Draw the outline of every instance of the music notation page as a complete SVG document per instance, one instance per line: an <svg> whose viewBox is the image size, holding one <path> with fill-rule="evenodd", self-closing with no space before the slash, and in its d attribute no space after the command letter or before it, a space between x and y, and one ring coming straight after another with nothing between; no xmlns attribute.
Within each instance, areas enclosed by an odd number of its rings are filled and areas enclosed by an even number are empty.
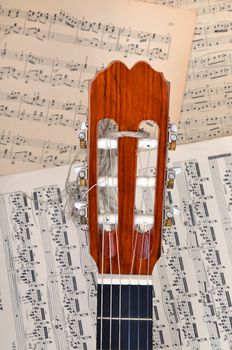
<svg viewBox="0 0 232 350"><path fill-rule="evenodd" d="M1 233L0 248L0 311L1 349L7 350L46 349L95 349L95 329L96 289L95 268L88 253L87 238L87 232L82 230L71 220L67 206L64 188L68 167L55 168L4 177L0 181L0 210L0 229ZM75 182L70 182L70 186L75 190Z"/></svg>
<svg viewBox="0 0 232 350"><path fill-rule="evenodd" d="M196 15L194 11L170 8L157 5L122 0L114 1L104 0L92 1L88 0L58 1L0 1L0 52L1 56L0 79L0 116L1 120L0 139L0 159L1 173L6 174L68 164L75 157L78 150L77 143L77 132L82 122L87 120L88 84L97 72L113 60L123 60L130 68L136 61L143 60L149 62L155 69L164 73L166 79L171 82L171 96L170 115L173 120L178 120L180 112Z"/></svg>
<svg viewBox="0 0 232 350"><path fill-rule="evenodd" d="M232 277L231 273L232 265L232 242L231 238L232 222L232 199L231 195L232 183L232 137L226 137L215 140L180 146L177 149L172 158L172 165L181 169L181 173L177 177L175 190L167 192L167 200L170 205L177 205L180 209L180 215L175 217L175 225L170 229L165 230L163 240L163 255L157 267L156 272L159 279L155 306L162 311L162 315L158 312L156 317L157 335L157 349L165 348L164 344L169 344L171 348L182 349L232 349L231 324ZM166 320L170 325L166 328Z"/></svg>
<svg viewBox="0 0 232 350"><path fill-rule="evenodd" d="M1 234L0 247L1 276L0 285L0 313L1 345L3 349L70 349L91 350L95 348L95 327L96 287L95 268L88 254L88 232L72 220L66 206L65 185L68 166L0 177L0 230ZM164 229L163 238L163 253L154 271L154 349L216 349L220 350L231 349L232 343L231 328L232 308L232 242L231 238L232 224L232 155L231 151L232 137L218 139L217 143L213 141L208 141L180 146L171 156L171 165L181 168L181 173L177 176L174 190L167 190L167 204L176 205L180 208L180 214L175 216L174 227ZM70 184L75 192L75 174L71 172Z"/></svg>
<svg viewBox="0 0 232 350"><path fill-rule="evenodd" d="M231 75L232 71L231 61L232 53L231 47L232 33L232 16L231 18L232 5L231 0L150 0L149 2L181 8L190 9L195 9L197 12L197 22L194 33L191 58L187 75L187 82L185 91L185 95L182 107L181 120L179 127L179 143L183 143L203 140L223 136L232 135L231 91L232 91Z"/></svg>

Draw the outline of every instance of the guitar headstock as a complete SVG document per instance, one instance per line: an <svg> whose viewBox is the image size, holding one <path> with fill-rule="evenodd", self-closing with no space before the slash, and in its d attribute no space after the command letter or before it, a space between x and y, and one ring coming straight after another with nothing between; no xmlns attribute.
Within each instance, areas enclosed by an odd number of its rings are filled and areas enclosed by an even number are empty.
<svg viewBox="0 0 232 350"><path fill-rule="evenodd" d="M153 70L147 62L140 62L129 69L121 62L115 61L104 70L98 73L91 83L90 90L88 130L88 220L90 239L90 252L98 267L99 273L151 275L154 266L160 255L163 220L168 225L171 221L163 216L165 195L167 150L175 148L175 140L171 136L168 121L169 99L169 84L164 78L162 74ZM155 174L147 176L138 176L137 166L138 162L137 158L138 152L146 149L155 149L157 157ZM138 186L153 188L154 198L154 206L150 214L138 212L136 208L136 192ZM144 133L139 130L141 123L146 120L155 124L159 133L153 138L146 138ZM101 157L108 159L107 167L101 167ZM170 176L169 185L172 186L172 180Z"/></svg>

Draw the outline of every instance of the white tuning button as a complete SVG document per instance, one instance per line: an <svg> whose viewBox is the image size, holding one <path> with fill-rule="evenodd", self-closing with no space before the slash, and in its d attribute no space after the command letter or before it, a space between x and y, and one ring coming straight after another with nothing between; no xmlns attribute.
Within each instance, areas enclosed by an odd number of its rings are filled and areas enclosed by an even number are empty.
<svg viewBox="0 0 232 350"><path fill-rule="evenodd" d="M81 225L85 225L87 222L87 216L86 203L80 202L78 202L78 201L74 203L75 208L78 210L78 211L80 222Z"/></svg>
<svg viewBox="0 0 232 350"><path fill-rule="evenodd" d="M165 209L165 213L164 226L169 227L173 226L174 222L174 216L179 215L180 213L180 212L179 208L172 206L167 206Z"/></svg>
<svg viewBox="0 0 232 350"><path fill-rule="evenodd" d="M169 150L174 150L176 149L177 133L177 128L175 124L170 124L169 127Z"/></svg>
<svg viewBox="0 0 232 350"><path fill-rule="evenodd" d="M80 222L81 225L86 225L87 221L87 216L86 209L83 208L79 210L79 214Z"/></svg>
<svg viewBox="0 0 232 350"><path fill-rule="evenodd" d="M80 187L86 187L87 185L86 174L84 170L82 168L79 172L79 175L78 173L80 180Z"/></svg>
<svg viewBox="0 0 232 350"><path fill-rule="evenodd" d="M85 172L82 170L80 170L79 175L80 178L85 178Z"/></svg>
<svg viewBox="0 0 232 350"><path fill-rule="evenodd" d="M86 130L81 130L78 134L78 135L80 142L80 148L82 149L86 149L87 147L87 134Z"/></svg>
<svg viewBox="0 0 232 350"><path fill-rule="evenodd" d="M177 175L179 175L181 172L181 168L175 167L171 168L170 167L167 171L167 188L169 189L173 189L174 187L174 181Z"/></svg>

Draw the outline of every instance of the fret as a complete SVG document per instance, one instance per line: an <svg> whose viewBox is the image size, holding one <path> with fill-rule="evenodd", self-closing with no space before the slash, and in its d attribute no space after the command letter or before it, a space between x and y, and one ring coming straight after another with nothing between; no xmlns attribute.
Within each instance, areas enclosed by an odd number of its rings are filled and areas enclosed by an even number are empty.
<svg viewBox="0 0 232 350"><path fill-rule="evenodd" d="M112 320L110 319L115 320L124 320L131 321L129 320L136 321L153 321L153 318L141 318L125 317L127 318L119 317L97 317L97 319L101 320L99 319Z"/></svg>
<svg viewBox="0 0 232 350"><path fill-rule="evenodd" d="M152 350L152 293L153 287L150 285L132 285L98 284L98 293L97 326L97 349L127 349Z"/></svg>

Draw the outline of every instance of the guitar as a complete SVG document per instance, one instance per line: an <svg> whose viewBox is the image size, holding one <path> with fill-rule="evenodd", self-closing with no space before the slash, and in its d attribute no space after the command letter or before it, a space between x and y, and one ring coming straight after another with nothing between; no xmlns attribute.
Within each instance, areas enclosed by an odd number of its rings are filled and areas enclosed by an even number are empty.
<svg viewBox="0 0 232 350"><path fill-rule="evenodd" d="M88 217L90 248L90 253L98 268L97 331L97 349L152 349L152 280L151 275L156 262L160 258L162 231L163 223L168 226L172 225L173 219L173 211L168 209L164 215L164 204L166 183L169 188L173 187L173 172L166 173L167 149L174 150L176 143L176 131L168 122L169 98L169 84L161 73L154 71L146 62L139 62L129 70L122 62L116 61L97 74L90 86L88 130ZM152 156L157 160L155 165L155 174L138 166ZM156 135L152 138L148 136L141 126L145 120L155 127ZM150 203L149 212L146 208L145 198Z"/></svg>

